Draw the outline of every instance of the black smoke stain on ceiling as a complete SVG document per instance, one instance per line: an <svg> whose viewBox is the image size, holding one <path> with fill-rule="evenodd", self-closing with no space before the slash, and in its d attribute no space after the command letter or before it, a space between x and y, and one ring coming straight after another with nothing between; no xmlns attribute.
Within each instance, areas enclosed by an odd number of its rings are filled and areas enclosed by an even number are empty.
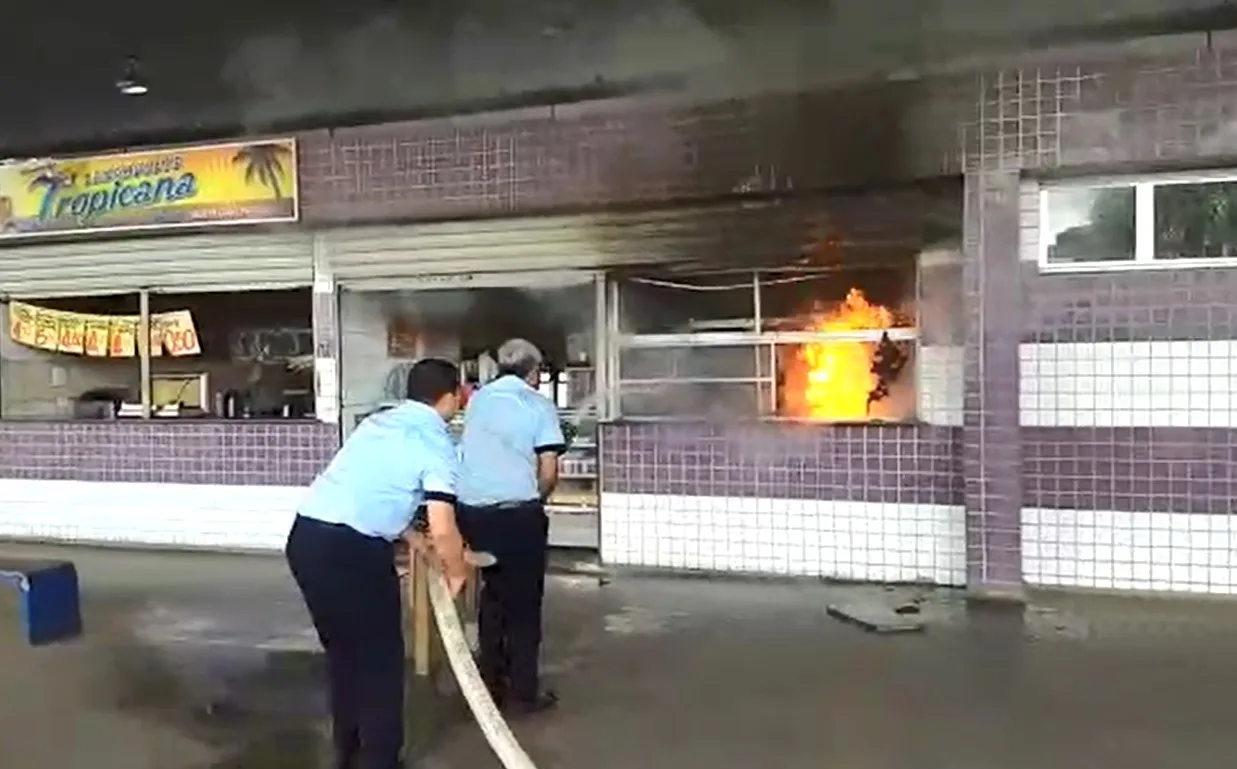
<svg viewBox="0 0 1237 769"><path fill-rule="evenodd" d="M698 87L790 90L840 70L857 72L910 64L927 55L965 53L969 27L947 16L965 11L967 0L769 0L761 4L743 0L372 0L228 0L170 5L154 0L131 0L119 5L69 0L58 4L11 4L5 15L6 46L0 47L0 100L11 106L0 126L0 157L169 141L609 96L652 89ZM1165 8L1189 6L1188 12L1133 17L1132 10L1161 0L1113 0L1102 29L1090 24L1001 32L1000 13L986 2L984 39L1005 45L1093 38L1105 34L1124 35L1236 25L1230 4L1212 0L1162 0ZM138 57L151 92L136 98L122 96L113 86L129 55ZM947 45L931 37L936 29L953 29ZM1013 13L1024 5L1002 0Z"/></svg>

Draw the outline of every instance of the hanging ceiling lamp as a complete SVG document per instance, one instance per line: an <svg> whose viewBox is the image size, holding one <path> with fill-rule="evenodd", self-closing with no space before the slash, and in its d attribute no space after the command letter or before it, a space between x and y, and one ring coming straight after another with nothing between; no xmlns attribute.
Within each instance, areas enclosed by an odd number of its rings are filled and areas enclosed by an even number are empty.
<svg viewBox="0 0 1237 769"><path fill-rule="evenodd" d="M149 87L141 76L138 60L133 56L128 56L125 66L121 76L115 84L120 93L130 96L144 95L149 92Z"/></svg>

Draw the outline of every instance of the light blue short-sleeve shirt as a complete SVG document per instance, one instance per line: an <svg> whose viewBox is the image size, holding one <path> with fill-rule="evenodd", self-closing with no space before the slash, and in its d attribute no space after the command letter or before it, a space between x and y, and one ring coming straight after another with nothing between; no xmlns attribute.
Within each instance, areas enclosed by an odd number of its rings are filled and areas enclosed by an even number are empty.
<svg viewBox="0 0 1237 769"><path fill-rule="evenodd" d="M299 515L330 523L345 525L365 535L395 540L408 528L416 510L430 498L455 503L458 454L445 422L433 408L418 402L408 401L399 406L370 416L356 427L324 471L313 482L299 509Z"/></svg>
<svg viewBox="0 0 1237 769"><path fill-rule="evenodd" d="M465 410L464 425L460 448L461 465L458 491L460 503L476 506L538 500L537 455L547 451L561 454L566 447L555 404L517 376L507 375L490 382L472 395Z"/></svg>

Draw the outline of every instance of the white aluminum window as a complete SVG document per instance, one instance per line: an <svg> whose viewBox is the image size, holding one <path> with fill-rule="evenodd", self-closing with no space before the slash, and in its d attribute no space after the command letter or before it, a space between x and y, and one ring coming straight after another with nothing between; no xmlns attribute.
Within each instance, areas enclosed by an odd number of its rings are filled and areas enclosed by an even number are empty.
<svg viewBox="0 0 1237 769"><path fill-rule="evenodd" d="M630 419L672 419L711 417L857 422L914 420L918 401L914 374L918 335L913 298L917 289L914 263L846 270L799 267L767 270L738 270L688 276L630 277L613 282L616 391L611 413Z"/></svg>
<svg viewBox="0 0 1237 769"><path fill-rule="evenodd" d="M1224 171L1041 183L1039 198L1039 263L1042 271L1059 272L1230 266L1237 266L1237 171Z"/></svg>

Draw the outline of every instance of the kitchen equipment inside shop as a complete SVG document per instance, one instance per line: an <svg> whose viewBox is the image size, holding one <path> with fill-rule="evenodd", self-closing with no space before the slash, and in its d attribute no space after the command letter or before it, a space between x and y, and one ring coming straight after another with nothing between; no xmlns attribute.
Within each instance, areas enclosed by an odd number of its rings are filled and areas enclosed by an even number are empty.
<svg viewBox="0 0 1237 769"><path fill-rule="evenodd" d="M599 284L589 275L587 281L562 285L533 280L486 286L341 292L343 420L347 431L369 414L398 402L408 368L423 357L440 357L460 362L462 385L477 389L497 375L496 351L503 342L514 337L526 338L541 350L544 360L539 389L557 405L569 448L563 458L559 488L550 500L551 544L560 547L596 548L598 507L596 359L599 346L597 316ZM462 414L453 426L457 431L462 425Z"/></svg>

